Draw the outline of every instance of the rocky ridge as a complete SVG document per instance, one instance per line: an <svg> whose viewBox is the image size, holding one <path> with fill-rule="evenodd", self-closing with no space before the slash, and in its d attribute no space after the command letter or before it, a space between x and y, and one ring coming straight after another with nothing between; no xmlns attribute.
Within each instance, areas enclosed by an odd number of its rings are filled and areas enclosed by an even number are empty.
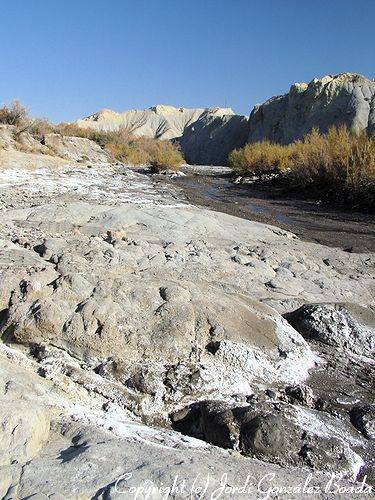
<svg viewBox="0 0 375 500"><path fill-rule="evenodd" d="M170 106L158 105L145 110L133 110L119 113L109 110L103 110L88 117L77 121L77 125L102 130L114 130L123 125L136 135L164 139L177 139L188 163L207 165L225 165L229 151L249 143L265 140L285 144L301 138L315 127L324 133L332 126L346 125L350 130L359 131L375 132L375 81L354 73L343 73L314 79L309 83L294 83L287 94L272 97L264 103L255 106L251 112L250 117L234 114L230 108L195 109L177 108Z"/></svg>
<svg viewBox="0 0 375 500"><path fill-rule="evenodd" d="M323 134L332 126L346 125L348 129L357 132L365 131L370 134L375 132L375 82L361 75L353 73L344 73L336 75L327 75L320 79L316 78L309 83L294 83L287 94L273 97L262 104L255 107L251 113L249 120L249 130L248 143L266 139L271 141L285 144L301 138L314 128L319 129Z"/></svg>
<svg viewBox="0 0 375 500"><path fill-rule="evenodd" d="M119 113L106 109L100 111L83 119L75 121L77 125L83 127L88 127L100 130L116 130L122 126L126 127L130 132L137 136L144 136L159 139L174 139L183 135L186 128L198 120L207 115L218 116L234 115L234 112L229 108L178 108L167 105L156 105L144 110L131 110Z"/></svg>
<svg viewBox="0 0 375 500"><path fill-rule="evenodd" d="M87 127L99 130L115 130L123 126L136 136L142 136L160 139L178 140L187 162L192 163L223 164L229 152L236 147L242 146L248 134L247 117L235 115L231 108L179 108L163 105L157 105L145 110L132 110L119 113L106 109L80 120L75 121L81 127Z"/></svg>

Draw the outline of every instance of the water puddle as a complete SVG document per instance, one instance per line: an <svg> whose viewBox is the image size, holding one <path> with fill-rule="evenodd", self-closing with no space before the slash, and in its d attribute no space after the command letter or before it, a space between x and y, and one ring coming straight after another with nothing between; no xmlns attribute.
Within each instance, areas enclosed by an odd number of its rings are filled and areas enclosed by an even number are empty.
<svg viewBox="0 0 375 500"><path fill-rule="evenodd" d="M188 202L233 215L251 220L258 220L263 223L279 226L297 233L301 238L310 241L319 242L325 245L344 248L353 246L353 240L354 234L356 241L356 252L373 252L375 248L374 223L372 215L337 211L333 209L318 207L315 200L289 199L272 191L260 190L253 186L247 185L239 185L229 182L227 178L201 175L181 178L178 183L182 189L186 188Z"/></svg>
<svg viewBox="0 0 375 500"><path fill-rule="evenodd" d="M288 224L296 224L296 221L290 217L284 214L279 214L275 216L274 215L274 219L280 222Z"/></svg>
<svg viewBox="0 0 375 500"><path fill-rule="evenodd" d="M262 214L266 212L267 211L265 207L256 204L250 203L249 205L248 203L248 208L249 208L251 212L258 214Z"/></svg>
<svg viewBox="0 0 375 500"><path fill-rule="evenodd" d="M250 211L255 214L263 214L274 219L275 221L287 224L296 224L295 220L289 216L284 214L272 214L273 210L271 210L267 207L265 206L252 203L250 203L247 205Z"/></svg>
<svg viewBox="0 0 375 500"><path fill-rule="evenodd" d="M211 199L220 199L221 197L218 191L219 191L217 187L214 186L209 188L205 191L205 196L206 196Z"/></svg>

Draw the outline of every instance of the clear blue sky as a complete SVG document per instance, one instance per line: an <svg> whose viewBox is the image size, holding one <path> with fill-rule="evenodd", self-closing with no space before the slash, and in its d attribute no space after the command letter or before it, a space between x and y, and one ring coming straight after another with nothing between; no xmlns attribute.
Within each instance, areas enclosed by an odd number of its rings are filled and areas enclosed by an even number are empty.
<svg viewBox="0 0 375 500"><path fill-rule="evenodd" d="M346 71L359 72L371 78L375 78L375 0L76 0L0 0L1 14L0 105L16 97L29 107L33 115L48 117L53 121L72 120L89 114L105 107L121 111L134 108L144 108L159 103L189 107L230 106L238 113L248 114L253 105L273 95L286 92L293 81L310 81L315 76Z"/></svg>

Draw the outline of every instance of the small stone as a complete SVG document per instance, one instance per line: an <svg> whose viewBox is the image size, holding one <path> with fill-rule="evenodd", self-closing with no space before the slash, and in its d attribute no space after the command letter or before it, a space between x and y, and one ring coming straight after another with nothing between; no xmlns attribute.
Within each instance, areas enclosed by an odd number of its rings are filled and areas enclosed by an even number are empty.
<svg viewBox="0 0 375 500"><path fill-rule="evenodd" d="M358 406L353 408L350 413L350 418L352 423L366 438L371 439L375 439L375 405L367 405L363 406Z"/></svg>
<svg viewBox="0 0 375 500"><path fill-rule="evenodd" d="M288 397L289 401L293 404L299 404L310 407L314 407L314 397L313 392L311 388L305 385L297 385L293 386L288 386L285 388L285 392Z"/></svg>
<svg viewBox="0 0 375 500"><path fill-rule="evenodd" d="M318 398L315 403L315 409L321 411L325 411L328 406L328 402L322 398Z"/></svg>
<svg viewBox="0 0 375 500"><path fill-rule="evenodd" d="M272 399L276 399L277 395L278 394L274 391L270 389L266 389L265 392L265 393L268 397Z"/></svg>
<svg viewBox="0 0 375 500"><path fill-rule="evenodd" d="M126 237L126 232L123 230L108 230L106 234L105 240L109 243L113 244L114 243L117 241L120 241L125 239Z"/></svg>
<svg viewBox="0 0 375 500"><path fill-rule="evenodd" d="M12 242L17 244L25 248L31 247L30 246L30 244L28 238L24 236L16 236L12 238Z"/></svg>

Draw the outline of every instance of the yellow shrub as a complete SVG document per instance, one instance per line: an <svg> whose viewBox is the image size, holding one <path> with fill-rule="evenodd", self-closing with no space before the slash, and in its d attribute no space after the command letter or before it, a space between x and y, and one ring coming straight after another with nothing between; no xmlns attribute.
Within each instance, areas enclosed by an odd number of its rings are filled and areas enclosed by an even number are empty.
<svg viewBox="0 0 375 500"><path fill-rule="evenodd" d="M184 163L184 159L180 151L177 146L169 141L162 140L155 142L155 147L151 154L151 162L150 160L151 167L154 172L158 172L168 170L177 170Z"/></svg>
<svg viewBox="0 0 375 500"><path fill-rule="evenodd" d="M267 141L263 141L252 144L248 144L242 148L233 151L229 154L228 161L229 166L241 174L254 174L259 175L274 172L278 170L283 171L289 167L289 147L271 143Z"/></svg>
<svg viewBox="0 0 375 500"><path fill-rule="evenodd" d="M370 196L375 198L375 136L370 139L364 134L361 134L351 141L350 155L348 163L346 181L351 190L356 193L365 193L366 197Z"/></svg>
<svg viewBox="0 0 375 500"><path fill-rule="evenodd" d="M155 139L135 136L124 126L115 131L102 131L80 127L74 124L61 124L56 127L56 131L62 135L82 137L90 139L96 142L101 146L109 153L111 161L120 161L127 164L134 165L151 165L154 171L168 170L176 170L184 161L179 149L169 141L160 141Z"/></svg>
<svg viewBox="0 0 375 500"><path fill-rule="evenodd" d="M123 163L134 165L145 165L149 163L151 158L149 153L141 148L135 143L127 144L123 144L109 143L105 146L105 150L109 153L111 161L117 160Z"/></svg>
<svg viewBox="0 0 375 500"><path fill-rule="evenodd" d="M375 202L375 137L369 137L364 133L357 135L352 133L344 126L330 128L326 134L320 134L318 130L314 129L301 140L298 140L287 146L273 144L267 141L249 144L242 148L231 152L228 158L228 163L231 168L243 175L249 175L267 173L274 171L282 172L288 169L287 179L291 187L305 188L314 187L331 191L337 193L344 191L346 195L356 199L360 202L371 203Z"/></svg>

